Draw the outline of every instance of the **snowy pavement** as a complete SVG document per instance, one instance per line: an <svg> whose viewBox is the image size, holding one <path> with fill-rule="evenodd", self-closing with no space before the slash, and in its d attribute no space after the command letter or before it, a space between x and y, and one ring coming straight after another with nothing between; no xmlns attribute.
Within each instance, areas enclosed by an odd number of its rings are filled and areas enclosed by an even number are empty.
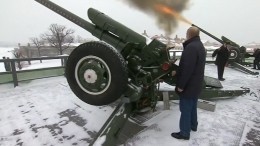
<svg viewBox="0 0 260 146"><path fill-rule="evenodd" d="M14 89L12 84L0 85L0 146L61 146L70 146L74 145L85 146L91 141L113 110L115 106L103 106L99 107L86 104L79 100L71 91L64 77L57 77L47 79L35 80L28 83L22 83ZM131 138L126 142L125 146L170 146L174 145L179 146L240 146L260 146L260 77L245 74L230 68L226 68L224 75L226 79L223 83L224 89L238 89L242 87L250 88L250 93L235 98L216 100L216 110L213 112L198 109L199 126L197 132L192 132L190 141L184 141L175 139L170 136L171 133L179 130L178 125L180 113L177 102L170 102L171 110L163 110L163 103L159 101L156 113L149 119L142 124L147 127L135 136ZM213 65L206 65L206 75L216 78L216 67Z"/></svg>
<svg viewBox="0 0 260 146"><path fill-rule="evenodd" d="M53 145L57 146L68 145L66 146L75 145L85 145L91 141L100 127L105 121L102 119L106 119L112 111L112 107L98 107L87 105L76 98L67 86L66 81L64 77L56 77L58 78L53 78L35 81L32 82L13 89L12 85L10 85L10 89L5 89L9 87L3 87L6 91L0 91L0 145L3 146L15 146L13 145L28 146Z"/></svg>

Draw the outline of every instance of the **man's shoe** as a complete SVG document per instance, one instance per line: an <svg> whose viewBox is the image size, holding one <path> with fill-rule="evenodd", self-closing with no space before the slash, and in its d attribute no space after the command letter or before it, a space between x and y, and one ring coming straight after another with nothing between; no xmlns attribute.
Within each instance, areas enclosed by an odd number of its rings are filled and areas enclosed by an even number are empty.
<svg viewBox="0 0 260 146"><path fill-rule="evenodd" d="M257 69L255 68L250 68L253 69Z"/></svg>
<svg viewBox="0 0 260 146"><path fill-rule="evenodd" d="M187 137L180 134L180 132L176 132L178 133L171 133L171 136L177 139L189 140L190 138L191 137Z"/></svg>
<svg viewBox="0 0 260 146"><path fill-rule="evenodd" d="M225 78L221 78L218 80L223 81L225 80Z"/></svg>

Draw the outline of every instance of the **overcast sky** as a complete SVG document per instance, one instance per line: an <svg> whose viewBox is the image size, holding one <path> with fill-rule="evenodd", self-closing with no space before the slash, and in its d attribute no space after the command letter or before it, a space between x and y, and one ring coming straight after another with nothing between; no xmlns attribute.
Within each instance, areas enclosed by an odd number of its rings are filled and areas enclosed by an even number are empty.
<svg viewBox="0 0 260 146"><path fill-rule="evenodd" d="M260 42L260 0L190 0L188 7L182 14L182 15L195 24L201 27L220 38L223 35L227 37L241 45L255 41L256 42ZM79 35L85 38L94 38L91 34L78 26L55 13L33 0L0 0L0 42L25 43L29 42L29 37L37 37L46 31L50 24L55 23L64 25L75 30L75 35ZM69 10L79 16L87 20L87 9L92 7L106 14L137 32L141 33L145 30L147 30L148 35L152 36L158 34L158 35L166 33L156 25L156 19L151 15L145 13L131 6L123 0L51 0L55 3ZM182 22L179 22L178 27L172 35L173 38L176 34L184 38L186 30L190 26ZM208 36L202 35L202 39L212 40Z"/></svg>

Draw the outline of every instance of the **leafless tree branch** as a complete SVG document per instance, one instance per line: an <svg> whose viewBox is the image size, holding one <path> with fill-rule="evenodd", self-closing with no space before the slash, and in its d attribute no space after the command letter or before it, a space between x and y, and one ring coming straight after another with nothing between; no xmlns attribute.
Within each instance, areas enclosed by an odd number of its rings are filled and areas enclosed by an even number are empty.
<svg viewBox="0 0 260 146"><path fill-rule="evenodd" d="M63 53L63 51L70 47L71 43L75 42L74 41L74 39L73 35L75 31L71 29L69 29L65 26L56 24L51 24L48 30L50 30L49 31L43 34L42 37L45 40L49 43L52 47L57 48L61 56Z"/></svg>

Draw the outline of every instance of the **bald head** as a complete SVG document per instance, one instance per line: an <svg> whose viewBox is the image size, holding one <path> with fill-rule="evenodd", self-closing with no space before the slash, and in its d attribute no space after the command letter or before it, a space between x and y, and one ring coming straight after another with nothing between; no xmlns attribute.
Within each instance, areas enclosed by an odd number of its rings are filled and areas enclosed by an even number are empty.
<svg viewBox="0 0 260 146"><path fill-rule="evenodd" d="M186 37L187 41L188 40L194 37L199 36L200 31L197 27L193 26L191 27L187 30Z"/></svg>

